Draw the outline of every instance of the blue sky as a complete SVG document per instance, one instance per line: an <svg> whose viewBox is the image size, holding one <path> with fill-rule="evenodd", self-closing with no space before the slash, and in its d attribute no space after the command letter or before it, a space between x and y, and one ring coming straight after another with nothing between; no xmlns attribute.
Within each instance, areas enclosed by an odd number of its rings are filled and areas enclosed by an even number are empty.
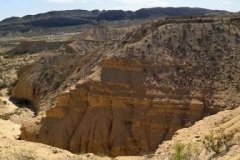
<svg viewBox="0 0 240 160"><path fill-rule="evenodd" d="M43 13L48 11L59 10L83 9L88 10L98 9L101 10L105 9L107 10L112 9L135 10L142 8L155 7L180 7L184 6L191 7L199 7L211 9L221 9L235 12L240 10L240 0L0 0L0 20L10 17L15 16L21 17L25 15L32 14Z"/></svg>

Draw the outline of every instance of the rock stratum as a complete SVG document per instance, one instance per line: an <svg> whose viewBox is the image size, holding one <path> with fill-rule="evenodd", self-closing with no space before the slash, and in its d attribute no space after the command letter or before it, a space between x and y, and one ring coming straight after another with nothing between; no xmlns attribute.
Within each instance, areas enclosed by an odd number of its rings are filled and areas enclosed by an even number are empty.
<svg viewBox="0 0 240 160"><path fill-rule="evenodd" d="M32 65L19 71L19 80L13 91L12 97L30 99L34 104L39 114L36 118L25 122L21 129L21 139L50 145L69 150L74 153L90 152L112 156L129 155L138 155L155 151L163 141L171 139L173 135L178 129L190 126L207 115L214 114L222 110L236 108L239 103L239 71L240 49L239 45L240 33L236 25L240 18L233 16L211 16L207 17L187 18L170 18L149 23L131 29L126 32L119 32L122 36L117 41L101 44L98 39L93 43L92 39L87 41L80 39L73 43L81 42L95 44L95 50L91 46L87 52L44 57L39 61ZM53 83L57 75L61 80ZM104 34L115 35L107 32L100 32ZM56 95L54 97L47 95Z"/></svg>
<svg viewBox="0 0 240 160"><path fill-rule="evenodd" d="M126 155L135 155L141 153L146 153L150 151L154 151L163 140L170 139L174 132L183 126L188 122L193 123L203 117L204 107L203 102L195 99L200 97L191 97L191 102L187 102L183 100L179 100L176 95L167 98L171 100L164 100L171 91L173 95L177 93L188 94L189 90L173 90L170 88L159 87L158 91L151 93L147 88L142 85L144 75L142 71L144 67L131 61L127 62L118 62L108 61L103 63L101 74L100 82L84 82L76 85L76 89L70 91L62 94L57 99L56 106L48 111L47 110L46 119L43 119L37 135L29 135L28 131L23 128L21 138L33 141L37 141L69 150L75 153L83 152L91 152L99 154L101 153L113 156ZM165 90L166 93L161 93L160 89Z"/></svg>

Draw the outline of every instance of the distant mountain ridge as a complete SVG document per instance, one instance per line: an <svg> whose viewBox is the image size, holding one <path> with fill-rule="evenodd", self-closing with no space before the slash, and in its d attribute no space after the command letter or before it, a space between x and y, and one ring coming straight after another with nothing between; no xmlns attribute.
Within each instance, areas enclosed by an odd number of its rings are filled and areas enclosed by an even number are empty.
<svg viewBox="0 0 240 160"><path fill-rule="evenodd" d="M221 14L228 13L227 11L219 10L212 10L200 8L187 8L189 7L174 8L170 7L166 8L157 7L159 8L151 8L141 9L136 11L110 10L104 11L94 10L90 11L84 10L74 10L58 11L54 11L33 15L29 15L22 17L12 17L5 19L0 22L0 35L7 34L11 31L21 33L27 32L33 29L39 28L42 29L47 28L76 26L77 25L87 25L85 24L95 25L103 21L108 21L113 22L111 21L128 20L140 20L152 18L160 18L172 16L189 16L215 14Z"/></svg>
<svg viewBox="0 0 240 160"><path fill-rule="evenodd" d="M34 15L27 15L21 18L19 17L15 17L7 18L1 21L0 24L5 23L21 23L34 21L38 20L49 19L53 19L61 17L69 18L73 19L74 18L78 19L80 18L88 20L114 20L135 19L148 18L152 16L159 16L163 17L172 16L176 16L197 15L216 14L220 14L227 13L227 11L219 10L212 10L200 8L190 8L186 7L174 8L170 7L166 8L157 7L159 8L145 8L138 10L134 12L133 11L113 10L102 11L96 10L89 11L85 10L77 10L55 11L51 11L46 13L42 13Z"/></svg>

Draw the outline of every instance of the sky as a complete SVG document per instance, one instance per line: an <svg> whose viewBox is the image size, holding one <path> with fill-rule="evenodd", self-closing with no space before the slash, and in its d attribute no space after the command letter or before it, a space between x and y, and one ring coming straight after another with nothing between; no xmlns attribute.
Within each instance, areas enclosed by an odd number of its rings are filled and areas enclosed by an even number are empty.
<svg viewBox="0 0 240 160"><path fill-rule="evenodd" d="M32 15L40 13L44 13L49 11L68 10L77 9L92 10L96 9L103 10L114 10L118 9L127 10L131 10L135 11L141 8L160 7L198 7L210 9L214 9L225 10L229 11L236 12L240 11L240 0L0 0L0 21L6 18L13 17L13 16L20 17L27 15Z"/></svg>

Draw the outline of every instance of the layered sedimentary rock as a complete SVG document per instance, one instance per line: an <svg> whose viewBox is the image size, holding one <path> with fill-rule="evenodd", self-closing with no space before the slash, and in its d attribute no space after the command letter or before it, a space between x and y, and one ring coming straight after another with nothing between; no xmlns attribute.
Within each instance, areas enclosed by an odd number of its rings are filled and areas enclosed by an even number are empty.
<svg viewBox="0 0 240 160"><path fill-rule="evenodd" d="M75 153L84 152L90 152L114 156L123 155L134 155L154 151L163 140L170 139L174 132L188 123L193 123L203 117L204 108L203 97L190 97L191 101L186 101L182 98L189 94L190 90L182 89L163 88L166 90L164 91L160 88L155 88L154 92L149 90L149 88L144 87L143 82L145 76L143 70L145 66L139 62L123 61L107 61L103 62L103 66L101 72L101 81L88 81L77 84L76 88L68 92L61 94L57 99L56 106L48 111L47 110L46 119L42 119L38 133L32 132L23 127L22 130L21 138L43 143L62 148L67 149ZM175 94L181 97L174 96Z"/></svg>

